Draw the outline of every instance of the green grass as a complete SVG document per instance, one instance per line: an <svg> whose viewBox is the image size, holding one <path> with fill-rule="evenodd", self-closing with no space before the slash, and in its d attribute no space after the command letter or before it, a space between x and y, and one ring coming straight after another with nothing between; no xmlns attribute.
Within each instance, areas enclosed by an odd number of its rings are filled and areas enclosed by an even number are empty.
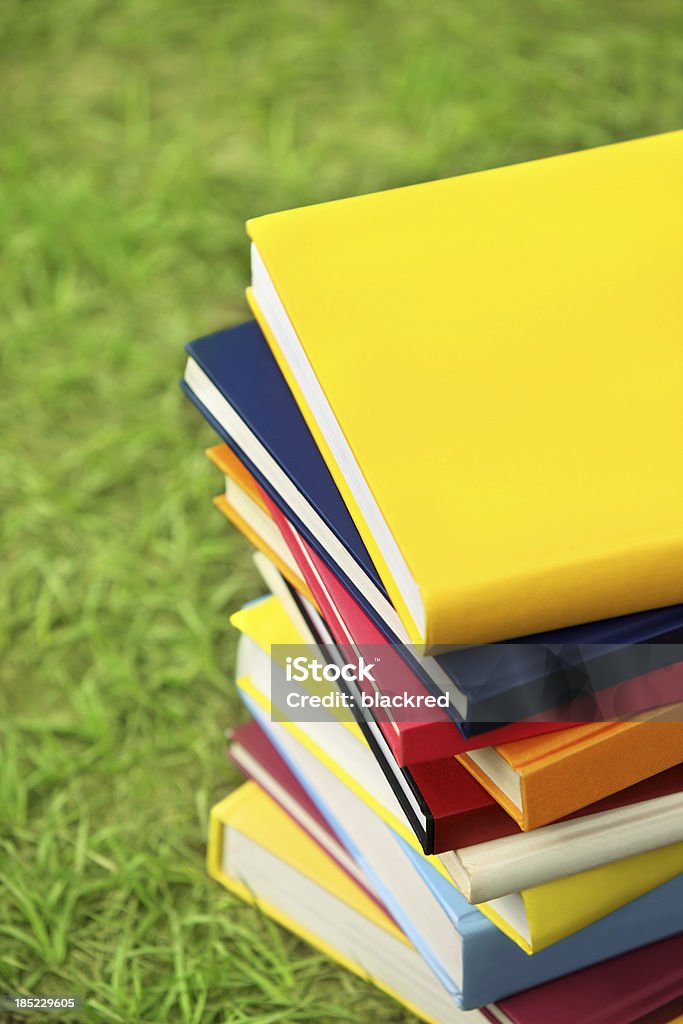
<svg viewBox="0 0 683 1024"><path fill-rule="evenodd" d="M227 614L260 590L246 547L209 504L220 483L200 452L212 437L177 389L186 339L247 317L243 292L249 269L243 220L266 211L618 140L679 126L683 119L683 8L674 0L490 0L421 4L403 1L315 3L310 0L182 4L176 0L74 0L61 4L7 0L0 6L2 110L0 214L5 248L0 288L3 309L0 498L3 511L0 593L0 992L77 993L87 998L84 1020L111 1022L405 1022L410 1018L387 998L332 965L208 880L202 868L208 807L239 781L223 757L224 730L243 716L230 684L234 643Z"/></svg>

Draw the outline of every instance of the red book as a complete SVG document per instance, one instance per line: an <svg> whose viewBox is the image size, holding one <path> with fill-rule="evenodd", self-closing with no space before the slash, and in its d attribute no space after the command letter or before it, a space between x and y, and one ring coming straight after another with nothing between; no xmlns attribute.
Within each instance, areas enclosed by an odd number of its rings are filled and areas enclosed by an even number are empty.
<svg viewBox="0 0 683 1024"><path fill-rule="evenodd" d="M672 1019L683 1010L683 933L639 949L509 997L483 1011L490 1021L500 1024L636 1024L661 1024Z"/></svg>
<svg viewBox="0 0 683 1024"><path fill-rule="evenodd" d="M517 824L497 802L467 771L454 757L440 760L413 765L408 769L403 769L404 778L408 779L431 827L431 843L426 844L425 853L443 853L522 832ZM683 764L662 772L577 811L563 820L573 819L683 791Z"/></svg>

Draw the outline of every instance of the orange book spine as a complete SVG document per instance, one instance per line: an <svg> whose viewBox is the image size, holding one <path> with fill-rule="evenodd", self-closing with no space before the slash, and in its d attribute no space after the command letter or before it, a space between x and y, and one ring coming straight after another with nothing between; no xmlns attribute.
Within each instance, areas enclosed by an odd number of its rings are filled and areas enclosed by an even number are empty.
<svg viewBox="0 0 683 1024"><path fill-rule="evenodd" d="M230 505L224 495L220 495L213 498L213 503L234 526L259 550L274 564L282 575L296 590L310 601L317 610L318 606L309 588L302 578L293 572L289 566L277 555Z"/></svg>
<svg viewBox="0 0 683 1024"><path fill-rule="evenodd" d="M683 759L683 726L679 723L610 723L600 726L587 738L567 748L565 756L558 758L548 757L521 772L524 811L522 828L532 829L552 821L680 763Z"/></svg>
<svg viewBox="0 0 683 1024"><path fill-rule="evenodd" d="M205 454L209 459L224 475L232 478L264 511L268 512L260 487L253 476L227 444L222 443L206 449Z"/></svg>
<svg viewBox="0 0 683 1024"><path fill-rule="evenodd" d="M675 722L607 723L582 726L566 731L553 743L548 736L517 741L497 748L498 753L519 774L521 785L521 809L464 753L458 759L524 830L528 831L556 821L603 798L683 762L683 724Z"/></svg>

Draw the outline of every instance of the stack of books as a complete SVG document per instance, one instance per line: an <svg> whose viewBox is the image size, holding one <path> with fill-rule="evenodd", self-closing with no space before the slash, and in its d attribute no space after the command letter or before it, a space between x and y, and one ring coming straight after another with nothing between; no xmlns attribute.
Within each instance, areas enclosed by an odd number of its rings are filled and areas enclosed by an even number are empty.
<svg viewBox="0 0 683 1024"><path fill-rule="evenodd" d="M215 878L357 974L374 982L425 1021L587 1024L670 1021L683 1012L683 502L683 288L679 287L682 230L683 132L603 148L262 217L251 221L253 321L190 343L183 388L219 436L208 455L226 481L215 505L250 541L269 593L232 616L240 635L235 679L252 719L233 733L229 755L250 780L212 810L208 869Z"/></svg>

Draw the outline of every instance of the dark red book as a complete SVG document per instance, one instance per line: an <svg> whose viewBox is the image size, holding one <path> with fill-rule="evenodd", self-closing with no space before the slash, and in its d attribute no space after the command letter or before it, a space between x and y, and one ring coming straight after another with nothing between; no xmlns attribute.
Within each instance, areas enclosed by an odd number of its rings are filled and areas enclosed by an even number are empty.
<svg viewBox="0 0 683 1024"><path fill-rule="evenodd" d="M428 823L427 838L424 848L426 853L443 853L522 832L517 824L497 802L467 771L454 757L437 761L421 763L400 770L420 803ZM561 820L569 820L683 791L683 765L678 765L586 807ZM400 798L396 785L393 792Z"/></svg>
<svg viewBox="0 0 683 1024"><path fill-rule="evenodd" d="M683 933L639 949L509 997L483 1011L490 1021L500 1024L637 1024L662 1024L673 1019L683 1008Z"/></svg>

